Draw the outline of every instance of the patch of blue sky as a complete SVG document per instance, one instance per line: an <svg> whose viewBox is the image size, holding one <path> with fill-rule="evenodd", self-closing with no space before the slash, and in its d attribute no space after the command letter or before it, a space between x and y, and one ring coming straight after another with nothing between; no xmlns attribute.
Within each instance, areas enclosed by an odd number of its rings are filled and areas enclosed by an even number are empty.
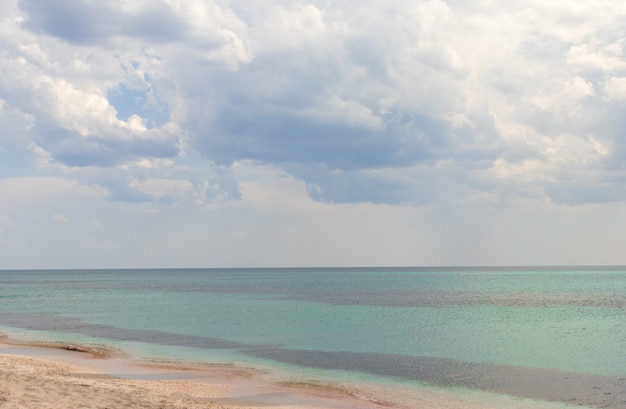
<svg viewBox="0 0 626 409"><path fill-rule="evenodd" d="M133 115L137 115L145 119L147 128L155 128L169 121L169 111L165 105L153 100L150 94L150 89L140 90L129 88L125 84L120 84L119 87L109 90L107 97L110 104L114 106L117 111L117 117L121 120L126 120Z"/></svg>

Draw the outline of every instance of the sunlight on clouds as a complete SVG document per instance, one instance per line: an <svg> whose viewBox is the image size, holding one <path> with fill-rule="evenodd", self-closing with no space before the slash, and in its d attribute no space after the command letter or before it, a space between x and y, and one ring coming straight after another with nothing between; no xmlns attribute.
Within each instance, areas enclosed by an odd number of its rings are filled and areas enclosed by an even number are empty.
<svg viewBox="0 0 626 409"><path fill-rule="evenodd" d="M544 169L544 162L539 160L527 160L519 162L510 162L505 159L500 158L495 161L491 170L494 175L501 180L515 182L517 181L530 182L539 174L539 170Z"/></svg>
<svg viewBox="0 0 626 409"><path fill-rule="evenodd" d="M166 0L174 12L187 22L192 32L190 42L199 46L198 50L201 57L209 61L222 62L232 69L237 69L240 63L249 63L253 57L248 47L245 35L245 24L234 14L228 9L222 8L216 3L199 0Z"/></svg>
<svg viewBox="0 0 626 409"><path fill-rule="evenodd" d="M133 132L143 133L143 132L147 131L147 129L145 125L145 121L142 118L135 114L132 114L128 119L126 123L129 129Z"/></svg>
<svg viewBox="0 0 626 409"><path fill-rule="evenodd" d="M604 81L603 86L604 94L610 99L626 99L626 77L609 77Z"/></svg>
<svg viewBox="0 0 626 409"><path fill-rule="evenodd" d="M44 64L49 62L46 53L42 50L38 44L32 43L30 44L18 44L17 48L23 55L27 57L28 60L35 61L40 64Z"/></svg>
<svg viewBox="0 0 626 409"><path fill-rule="evenodd" d="M595 138L581 138L574 135L562 134L552 140L551 146L546 149L546 152L549 156L551 161L555 162L555 170L564 170L568 168L577 172L584 168L592 170L594 166L600 165L603 158L608 152L607 147Z"/></svg>
<svg viewBox="0 0 626 409"><path fill-rule="evenodd" d="M581 107L577 104L583 99L594 94L593 87L591 83L579 77L575 77L562 83L555 83L554 89L549 94L548 92L538 95L534 100L536 107L545 111L550 111L559 110L561 115L570 115L575 114L570 110Z"/></svg>
<svg viewBox="0 0 626 409"><path fill-rule="evenodd" d="M250 37L255 50L262 51L274 51L300 47L309 44L313 44L322 39L329 29L324 11L311 4L306 5L296 4L285 6L276 4L267 10L265 16L258 26L253 25L252 29L261 36L260 38Z"/></svg>
<svg viewBox="0 0 626 409"><path fill-rule="evenodd" d="M346 124L351 127L357 127L368 128L373 130L380 131L385 128L385 124L381 118L373 113L372 110L356 101L350 100L349 101L343 100L336 96L332 96L329 100L323 101L321 106L305 110L301 113L308 117L324 122L330 122Z"/></svg>
<svg viewBox="0 0 626 409"><path fill-rule="evenodd" d="M626 63L623 59L621 49L622 45L618 44L611 44L602 49L597 48L591 44L584 44L582 45L572 46L566 57L568 65L575 69L580 71L591 70L607 73L613 73L621 71L626 68Z"/></svg>
<svg viewBox="0 0 626 409"><path fill-rule="evenodd" d="M549 180L557 182L563 177L567 179L581 173L585 169L591 170L595 167L601 167L604 158L609 152L607 145L592 137L582 138L577 135L562 134L544 141L542 145L543 151L541 156L534 159L529 159L521 161L508 161L504 158L500 158L494 161L492 169L493 175L502 180L533 182L538 182L542 180Z"/></svg>
<svg viewBox="0 0 626 409"><path fill-rule="evenodd" d="M626 189L623 107L626 98L625 5L601 0L586 2L523 2L435 0L384 2L260 2L191 0L79 2L44 2L37 0L10 0L0 3L0 153L27 156L30 177L0 178L0 220L4 240L44 249L49 237L62 230L98 261L103 253L135 266L159 253L159 262L231 265L312 264L413 264L580 261L589 247L589 260L620 259L612 241L623 236L610 221L624 216ZM598 244L578 240L588 232L597 234ZM26 172L7 160L8 175ZM48 249L45 255L62 264L64 257ZM51 243L53 249L72 251L62 243Z"/></svg>
<svg viewBox="0 0 626 409"><path fill-rule="evenodd" d="M169 159L158 158L154 159L143 158L139 158L133 162L119 166L123 169L129 169L132 165L140 168L160 170L165 169L172 168L176 166L176 161Z"/></svg>
<svg viewBox="0 0 626 409"><path fill-rule="evenodd" d="M41 90L41 99L51 111L51 115L58 121L59 125L74 130L84 137L99 133L103 123L116 123L115 110L109 104L107 99L100 95L99 89L83 90L76 89L71 83L63 79L44 78L37 87Z"/></svg>

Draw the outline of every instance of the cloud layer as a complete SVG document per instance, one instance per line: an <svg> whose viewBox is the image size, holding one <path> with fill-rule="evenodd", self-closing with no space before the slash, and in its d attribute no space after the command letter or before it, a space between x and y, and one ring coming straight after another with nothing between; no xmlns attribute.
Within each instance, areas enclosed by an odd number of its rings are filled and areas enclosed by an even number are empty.
<svg viewBox="0 0 626 409"><path fill-rule="evenodd" d="M622 181L624 148L622 110L626 96L623 23L625 8L598 1L576 6L566 3L507 5L487 1L469 5L456 1L380 2L283 2L244 4L239 2L173 1L46 2L25 0L5 2L2 21L4 58L1 86L4 146L32 151L54 164L71 168L114 168L134 166L139 161L164 159L184 164L186 154L195 151L214 164L228 167L241 160L275 165L309 183L313 198L334 202L372 202L422 204L432 200L464 200L470 195L487 194L500 198L521 197L571 204L623 199ZM461 187L455 192L439 192L447 186Z"/></svg>
<svg viewBox="0 0 626 409"><path fill-rule="evenodd" d="M232 0L144 0L70 1L6 0L0 6L0 156L5 177L46 175L94 189L105 199L116 202L208 207L244 200L245 187L270 168L275 177L293 180L315 202L330 204L374 204L429 209L470 206L519 209L566 206L581 207L623 202L626 198L625 156L626 61L624 57L626 6L600 0L583 3L527 1L523 2L435 0L405 1L295 1L247 2ZM54 219L70 224L74 218L59 210Z"/></svg>

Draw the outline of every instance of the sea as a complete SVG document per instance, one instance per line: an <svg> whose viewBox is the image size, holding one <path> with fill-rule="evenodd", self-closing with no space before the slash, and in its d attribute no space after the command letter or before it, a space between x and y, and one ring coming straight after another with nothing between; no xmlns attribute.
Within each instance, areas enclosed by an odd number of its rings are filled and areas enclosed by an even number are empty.
<svg viewBox="0 0 626 409"><path fill-rule="evenodd" d="M286 371L297 377L342 382L365 382L409 388L426 388L500 396L579 407L626 408L626 267L337 268L47 270L0 271L0 332L15 338L107 346L141 358L233 364Z"/></svg>

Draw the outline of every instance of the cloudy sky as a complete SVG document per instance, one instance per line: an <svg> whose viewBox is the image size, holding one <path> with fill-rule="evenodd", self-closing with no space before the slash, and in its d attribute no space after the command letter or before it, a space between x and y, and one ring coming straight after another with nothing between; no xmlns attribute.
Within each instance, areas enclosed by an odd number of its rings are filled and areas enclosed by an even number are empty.
<svg viewBox="0 0 626 409"><path fill-rule="evenodd" d="M626 5L616 1L384 0L101 0L2 0L0 10L0 268L487 265L626 264Z"/></svg>

